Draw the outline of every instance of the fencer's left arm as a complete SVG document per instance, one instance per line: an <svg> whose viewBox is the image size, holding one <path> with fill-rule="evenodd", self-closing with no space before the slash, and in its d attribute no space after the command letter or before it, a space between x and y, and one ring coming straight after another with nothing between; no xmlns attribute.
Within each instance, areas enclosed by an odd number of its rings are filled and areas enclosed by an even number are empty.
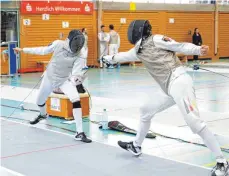
<svg viewBox="0 0 229 176"><path fill-rule="evenodd" d="M181 43L177 42L174 40L170 38L166 37L162 35L155 35L153 39L154 43L156 47L180 53L187 55L202 55L201 51L201 47L193 44L191 43Z"/></svg>
<svg viewBox="0 0 229 176"><path fill-rule="evenodd" d="M120 52L114 55L108 55L103 57L107 62L112 64L117 63L129 62L140 61L137 56L135 47L126 52Z"/></svg>

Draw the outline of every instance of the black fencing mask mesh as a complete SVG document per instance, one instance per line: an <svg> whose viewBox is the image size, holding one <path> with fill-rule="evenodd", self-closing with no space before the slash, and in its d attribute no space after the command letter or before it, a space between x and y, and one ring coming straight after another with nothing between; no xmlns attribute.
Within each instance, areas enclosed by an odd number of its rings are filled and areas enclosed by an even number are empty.
<svg viewBox="0 0 229 176"><path fill-rule="evenodd" d="M69 45L70 49L73 53L78 53L83 47L85 42L85 38L83 34L80 30L73 30L71 31L70 32L68 36L69 41Z"/></svg>
<svg viewBox="0 0 229 176"><path fill-rule="evenodd" d="M151 35L152 26L150 24L148 20L135 20L131 22L128 29L128 39L131 44L136 44L138 40L139 41L142 38L146 38Z"/></svg>

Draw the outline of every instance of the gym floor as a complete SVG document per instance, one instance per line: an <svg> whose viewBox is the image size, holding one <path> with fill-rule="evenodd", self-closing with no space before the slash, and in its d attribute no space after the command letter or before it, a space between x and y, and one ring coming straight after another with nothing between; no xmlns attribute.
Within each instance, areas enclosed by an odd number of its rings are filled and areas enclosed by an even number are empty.
<svg viewBox="0 0 229 176"><path fill-rule="evenodd" d="M36 162L44 160L45 158L35 156L37 150L41 155L44 148L53 148L57 147L59 151L51 155L52 159L47 159L51 162L55 160L56 155L62 155L61 150L68 155L69 163L62 163L66 167L70 162L74 161L69 155L70 151L66 148L58 148L57 141L48 139L55 136L52 131L68 135L74 135L75 125L62 119L54 118L50 118L36 125L35 129L44 130L43 133L32 130L27 121L38 115L37 108L35 104L36 95L39 84L31 94L30 93L39 80L42 73L30 73L12 78L2 77L1 82L1 103L2 143L1 148L3 149L1 154L2 166L25 175L54 175L53 171L46 174L37 170L25 171L18 164L14 158L20 157L26 153L30 153L30 157L25 162ZM133 67L127 66L123 66L119 69L89 69L87 78L84 85L90 93L91 97L91 110L89 118L84 119L84 130L93 140L95 144L92 145L88 144L86 148L91 151L82 150L82 145L78 146L76 141L75 151L78 147L86 154L92 156L96 153L98 149L94 150L95 145L103 145L100 152L101 160L105 159L106 152L117 152L117 154L126 153L120 149L116 149L118 140L131 140L135 136L110 130L102 130L92 121L97 121L103 110L107 108L109 120L117 120L129 127L135 129L138 127L139 107L147 96L159 90L159 88L154 80L149 75L144 67L140 66ZM149 167L157 162L174 161L178 162L176 168L183 166L181 165L190 166L197 168L212 168L215 164L213 156L207 148L193 143L202 143L198 136L194 135L186 125L178 109L174 106L158 114L152 121L151 130L164 136L159 136L155 139L146 139L143 145L143 151L146 162ZM224 150L225 157L229 158L229 79L225 77L204 71L193 71L187 67L188 72L194 80L197 98L201 116L215 134L221 146ZM118 162L125 163L125 157L127 157L126 161L131 159L129 155L124 154L121 159L111 154L107 162L117 168ZM214 67L209 67L210 70L229 76L228 68ZM25 107L33 110L29 110L14 109L27 97L24 103ZM64 138L64 144L74 145L69 137L59 136L55 138ZM102 171L103 167L97 167L98 174L110 175ZM32 149L30 145L38 144L40 140L41 145L37 145L36 149ZM32 136L40 138L36 142L28 140L34 137ZM167 174L158 172L154 175L167 175ZM154 157L163 158L163 160L158 161ZM98 158L94 161L105 163ZM170 138L178 138L186 141L176 140ZM39 137L39 132L46 137ZM22 138L21 141L17 140L13 141L16 138ZM88 166L91 162L83 163ZM135 170L136 173L140 174L142 172ZM229 65L225 61L222 65ZM149 169L149 176L153 171ZM40 166L40 169L47 169L44 167ZM120 170L122 176L125 172ZM110 165L105 167L112 169ZM111 150L108 146L114 147ZM31 174L38 171L38 174ZM117 162L113 162L112 157ZM77 153L73 156L77 157ZM193 173L189 175L197 175ZM151 101L157 101L156 99Z"/></svg>

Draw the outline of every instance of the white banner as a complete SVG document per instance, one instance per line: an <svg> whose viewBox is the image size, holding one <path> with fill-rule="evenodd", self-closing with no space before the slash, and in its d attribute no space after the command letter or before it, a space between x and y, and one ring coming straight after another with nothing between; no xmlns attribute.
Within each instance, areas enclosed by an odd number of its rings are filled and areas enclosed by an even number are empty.
<svg viewBox="0 0 229 176"><path fill-rule="evenodd" d="M60 112L61 110L61 106L60 99L58 98L51 98L51 110L58 111Z"/></svg>

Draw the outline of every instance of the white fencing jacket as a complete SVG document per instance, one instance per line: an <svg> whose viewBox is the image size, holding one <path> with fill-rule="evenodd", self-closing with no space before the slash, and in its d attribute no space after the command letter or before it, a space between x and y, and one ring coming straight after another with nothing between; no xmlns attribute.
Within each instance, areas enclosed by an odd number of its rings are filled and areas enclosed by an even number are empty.
<svg viewBox="0 0 229 176"><path fill-rule="evenodd" d="M48 46L42 47L27 48L23 48L23 52L30 54L40 55L44 55L48 54L53 53L52 57L47 67L46 72L50 81L51 81L53 87L56 88L60 87L68 78L73 78L71 77L80 76L78 77L84 76L83 73L81 63L80 59L81 60L84 56L84 48L78 53L75 54L70 51L69 45L69 41L67 38L65 41L61 40L56 40Z"/></svg>
<svg viewBox="0 0 229 176"><path fill-rule="evenodd" d="M176 52L181 53L187 55L201 55L200 48L202 47L189 43L179 43L169 38L162 35L152 35L142 42L142 49L140 53L138 53L139 47L142 40L138 41L134 48L126 52L121 52L113 56L111 62L126 62L141 61L145 66L150 74L158 83L164 92L168 95L168 89L171 78L172 73L179 67L183 67L179 59L176 55ZM185 73L185 69L179 69L181 70L179 74Z"/></svg>

